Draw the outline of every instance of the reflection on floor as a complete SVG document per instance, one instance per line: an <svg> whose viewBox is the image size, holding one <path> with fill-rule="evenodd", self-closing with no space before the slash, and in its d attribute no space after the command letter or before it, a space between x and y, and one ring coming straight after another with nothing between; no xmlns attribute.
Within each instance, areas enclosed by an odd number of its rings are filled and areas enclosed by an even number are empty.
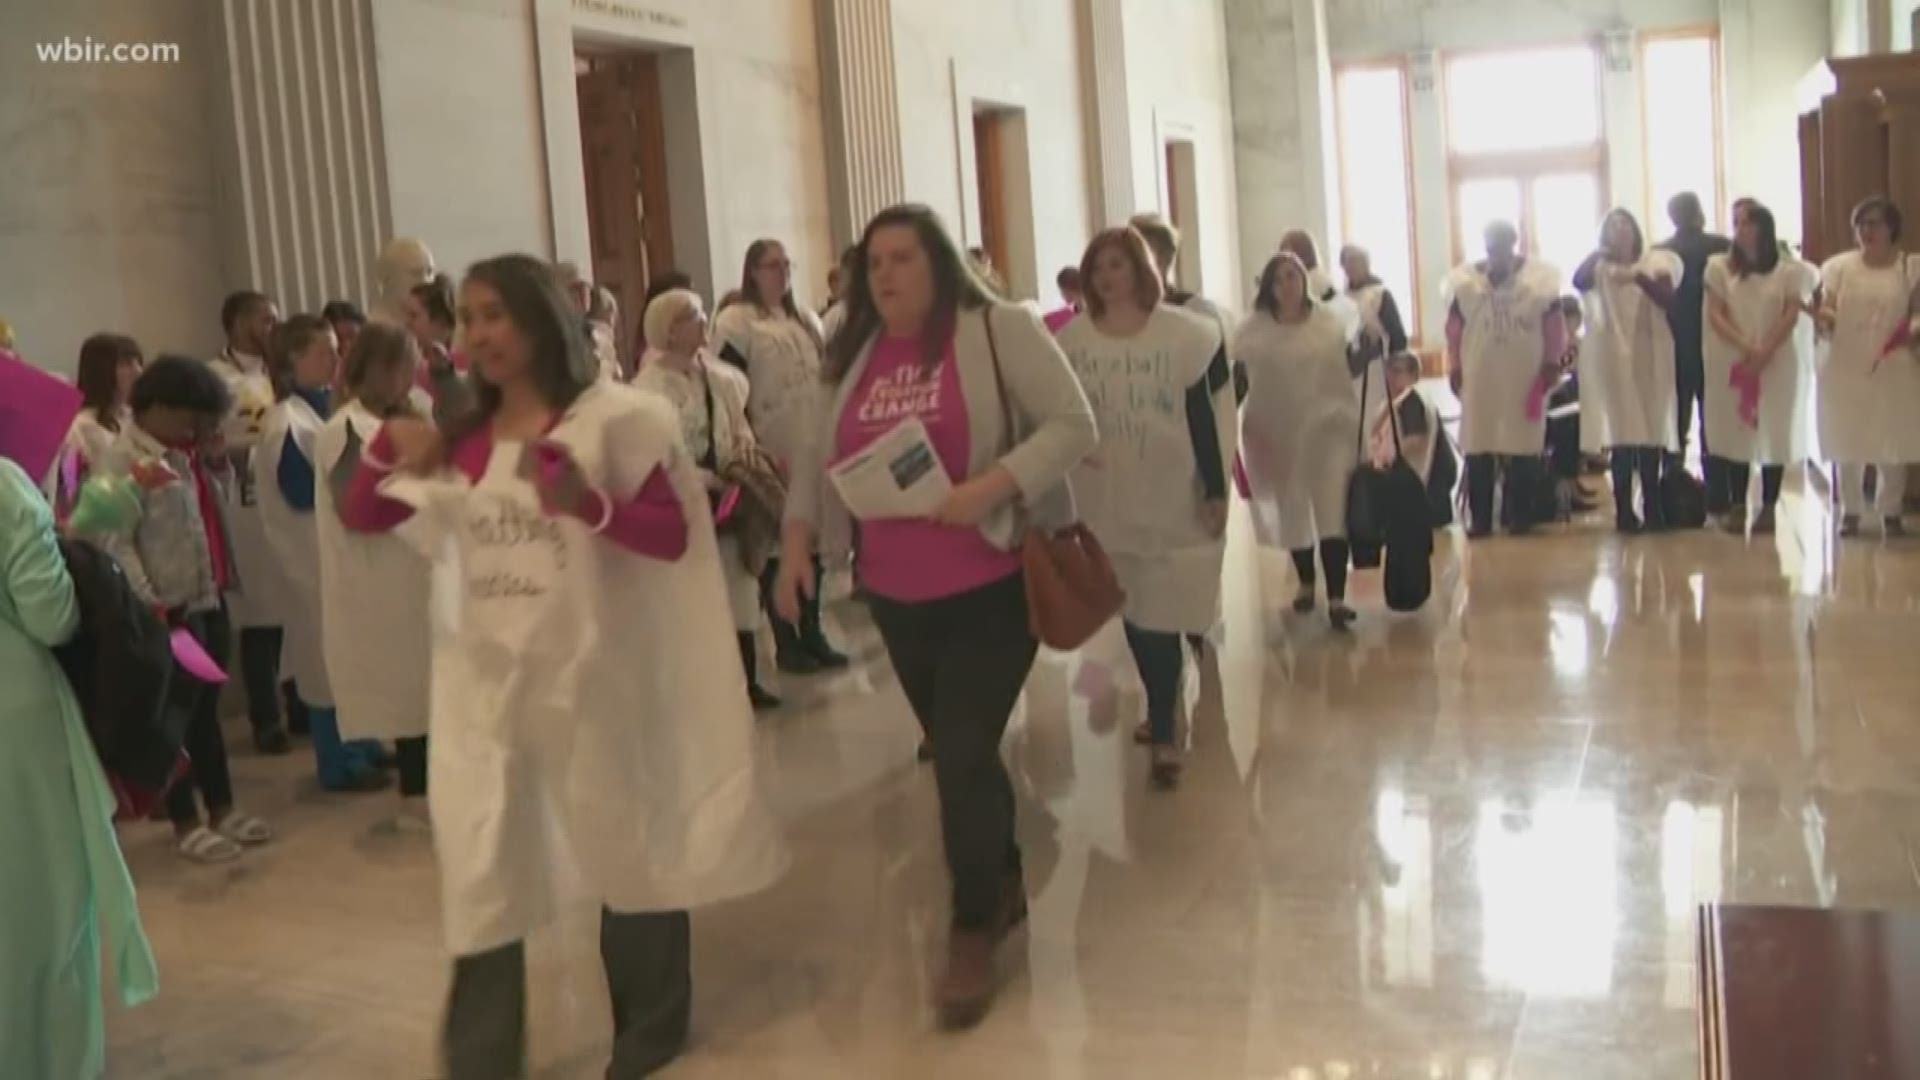
<svg viewBox="0 0 1920 1080"><path fill-rule="evenodd" d="M1129 732L1142 706L1121 643L1107 637L1077 656L1044 659L1006 747L1020 786L1033 921L1005 956L1006 993L982 1029L956 1038L931 1032L925 986L943 936L944 898L931 774L912 761L916 737L870 628L846 607L842 628L868 662L836 681L787 688L798 706L764 724L764 755L798 854L795 871L772 893L696 917L696 1046L670 1078L944 1077L1649 1080L1695 1076L1694 904L1713 899L1920 908L1920 672L1908 637L1920 592L1920 544L1832 543L1818 495L1793 493L1778 537L1744 540L1709 532L1622 541L1592 525L1528 540L1442 543L1434 602L1415 618L1385 614L1373 575L1358 576L1359 633L1336 639L1320 617L1281 613L1293 590L1284 554L1254 550L1243 517L1234 522L1223 639L1193 678L1194 759L1177 795L1151 794ZM379 833L385 799L321 797L295 763L241 760L242 800L274 817L285 839L232 870L185 869L150 828L127 840L164 973L158 1001L111 1020L113 1077L428 1077L446 967L437 939L434 872L426 842ZM598 1077L607 1032L588 907L532 949L537 1076Z"/></svg>

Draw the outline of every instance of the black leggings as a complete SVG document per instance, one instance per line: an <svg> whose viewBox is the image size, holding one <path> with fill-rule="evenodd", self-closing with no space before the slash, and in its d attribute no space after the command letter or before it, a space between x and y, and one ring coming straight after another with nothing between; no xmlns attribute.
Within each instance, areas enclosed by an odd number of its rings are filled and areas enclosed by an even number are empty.
<svg viewBox="0 0 1920 1080"><path fill-rule="evenodd" d="M1015 839L1015 792L1000 753L1001 740L1039 648L1029 630L1025 583L1017 573L997 583L941 599L911 604L870 595L870 610L906 697L932 749L945 853L952 885L953 926L967 931L992 927L1021 872L1021 855Z"/></svg>
<svg viewBox="0 0 1920 1080"><path fill-rule="evenodd" d="M241 671L252 729L258 735L272 732L282 727L282 699L284 692L281 677L280 665L284 634L280 627L245 627L238 634Z"/></svg>
<svg viewBox="0 0 1920 1080"><path fill-rule="evenodd" d="M1181 633L1144 630L1127 621L1124 626L1127 641L1145 688L1148 723L1155 746L1172 746L1176 739L1176 716L1184 665L1184 648Z"/></svg>
<svg viewBox="0 0 1920 1080"><path fill-rule="evenodd" d="M1749 463L1729 461L1723 468L1727 481L1727 491L1731 506L1744 506L1747 502L1752 467ZM1762 465L1760 469L1762 489L1762 509L1771 508L1777 505L1783 485L1784 465Z"/></svg>
<svg viewBox="0 0 1920 1080"><path fill-rule="evenodd" d="M1540 455L1466 454L1466 482L1470 529L1483 533L1492 531L1496 488L1500 489L1501 523L1511 530L1523 531L1540 522L1536 519L1544 508L1530 505L1537 491L1539 474L1545 467Z"/></svg>
<svg viewBox="0 0 1920 1080"><path fill-rule="evenodd" d="M190 772L169 790L166 801L169 819L177 825L192 825L201 819L195 796L196 790L210 818L229 811L234 803L228 760L219 718L219 688L194 679L176 664L168 690L169 709L179 710L186 718L183 747L190 759ZM231 631L225 610L184 614L170 620L175 627L188 629L201 644L215 664L224 668L228 660Z"/></svg>
<svg viewBox="0 0 1920 1080"><path fill-rule="evenodd" d="M1610 449L1610 461L1617 519L1624 520L1633 517L1633 489L1636 472L1640 482L1643 512L1647 524L1659 524L1664 517L1659 496L1659 484L1663 454L1660 448L1617 446Z"/></svg>
<svg viewBox="0 0 1920 1080"><path fill-rule="evenodd" d="M1327 582L1327 595L1330 602L1344 601L1350 558L1350 548L1346 539L1324 539L1319 542L1320 561L1325 570ZM1302 548L1290 552L1303 590L1311 589L1317 582L1314 564L1314 548Z"/></svg>

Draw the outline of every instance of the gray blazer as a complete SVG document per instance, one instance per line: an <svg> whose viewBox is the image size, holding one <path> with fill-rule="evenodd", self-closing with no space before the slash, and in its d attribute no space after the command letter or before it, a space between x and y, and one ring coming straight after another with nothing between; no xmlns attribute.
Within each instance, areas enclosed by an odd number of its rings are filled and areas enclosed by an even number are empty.
<svg viewBox="0 0 1920 1080"><path fill-rule="evenodd" d="M1015 479L1033 526L1047 530L1066 526L1077 518L1067 474L1096 448L1099 439L1091 407L1070 364L1035 312L1021 304L997 304L959 312L953 349L971 437L967 479L977 478L999 464ZM837 554L851 547L851 519L825 472L837 439L841 416L868 366L874 341L867 341L838 385L824 389L831 406L817 411L818 423L794 459L785 519L815 527L821 551ZM1020 540L1012 501L989 515L979 529L988 542L1003 550L1015 550ZM1006 395L1017 433L1006 431L985 320L991 319Z"/></svg>

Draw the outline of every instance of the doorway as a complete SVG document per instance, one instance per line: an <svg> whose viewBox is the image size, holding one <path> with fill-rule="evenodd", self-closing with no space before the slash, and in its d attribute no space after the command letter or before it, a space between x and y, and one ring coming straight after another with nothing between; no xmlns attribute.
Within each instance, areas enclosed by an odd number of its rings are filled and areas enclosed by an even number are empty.
<svg viewBox="0 0 1920 1080"><path fill-rule="evenodd" d="M575 69L586 193L593 282L610 290L619 304L618 347L624 358L637 343L645 296L654 275L675 266L665 110L663 106L660 54L644 51L582 50L576 54Z"/></svg>
<svg viewBox="0 0 1920 1080"><path fill-rule="evenodd" d="M1176 265L1176 279L1183 290L1196 293L1203 292L1201 279L1202 247L1199 225L1197 169L1194 144L1186 140L1169 140L1164 143L1167 217L1182 238Z"/></svg>
<svg viewBox="0 0 1920 1080"><path fill-rule="evenodd" d="M972 120L977 216L976 244L987 257L994 272L996 287L1008 298L1035 299L1039 295L1027 119L1023 109L975 103Z"/></svg>

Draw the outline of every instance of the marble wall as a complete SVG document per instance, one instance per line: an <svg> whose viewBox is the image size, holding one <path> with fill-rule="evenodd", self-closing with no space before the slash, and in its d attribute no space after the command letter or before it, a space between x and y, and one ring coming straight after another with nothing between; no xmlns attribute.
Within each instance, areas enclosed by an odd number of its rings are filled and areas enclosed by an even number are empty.
<svg viewBox="0 0 1920 1080"><path fill-rule="evenodd" d="M1323 165L1330 160L1321 150L1332 146L1331 133L1323 125L1327 102L1321 85L1316 30L1317 0L1225 0L1238 202L1240 250L1237 302L1251 301L1252 283L1277 245L1278 238L1289 229L1306 228L1326 243L1332 222Z"/></svg>
<svg viewBox="0 0 1920 1080"><path fill-rule="evenodd" d="M49 369L71 373L81 339L97 329L133 333L149 351L211 352L221 340L217 310L227 282L219 224L226 199L217 176L220 144L214 80L219 69L214 6L195 0L68 0L59 4L7 3L0 43L0 160L7 162L0 186L0 317L12 322L21 355ZM99 41L178 44L181 59L169 64L63 64L38 61L34 45L89 38Z"/></svg>

